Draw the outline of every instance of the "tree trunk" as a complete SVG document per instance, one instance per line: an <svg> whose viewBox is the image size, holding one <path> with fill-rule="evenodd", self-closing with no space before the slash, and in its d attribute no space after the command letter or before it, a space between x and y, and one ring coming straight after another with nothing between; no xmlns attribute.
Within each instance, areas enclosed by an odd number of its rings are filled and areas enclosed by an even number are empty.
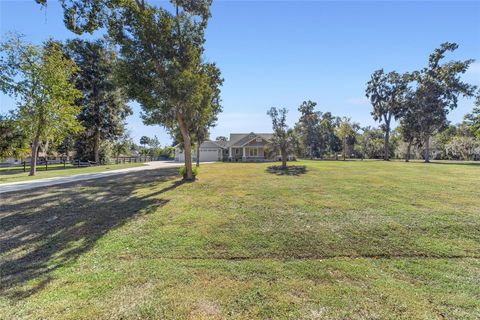
<svg viewBox="0 0 480 320"><path fill-rule="evenodd" d="M425 151L424 157L425 163L429 163L430 162L429 147L429 135L427 135L425 139L425 149L424 153Z"/></svg>
<svg viewBox="0 0 480 320"><path fill-rule="evenodd" d="M177 111L176 116L182 136L184 144L185 162L186 171L186 175L183 180L190 181L194 181L195 177L193 176L192 165L191 142L191 140L186 123L185 122L181 113Z"/></svg>
<svg viewBox="0 0 480 320"><path fill-rule="evenodd" d="M199 167L200 165L200 141L197 141L196 156L196 166Z"/></svg>
<svg viewBox="0 0 480 320"><path fill-rule="evenodd" d="M284 149L283 148L281 152L282 164L282 169L286 169L287 167L287 151Z"/></svg>
<svg viewBox="0 0 480 320"><path fill-rule="evenodd" d="M99 128L96 128L96 131L94 139L94 161L97 163L95 164L100 164L99 146L100 144L100 133Z"/></svg>
<svg viewBox="0 0 480 320"><path fill-rule="evenodd" d="M35 138L32 145L31 152L31 156L30 171L29 176L35 176L36 174L37 157L38 153L39 143L39 139L40 138L36 137Z"/></svg>
<svg viewBox="0 0 480 320"><path fill-rule="evenodd" d="M405 162L409 162L410 158L411 146L412 142L411 141L408 143L407 150L405 160Z"/></svg>
<svg viewBox="0 0 480 320"><path fill-rule="evenodd" d="M343 161L347 160L346 159L346 137L343 142Z"/></svg>
<svg viewBox="0 0 480 320"><path fill-rule="evenodd" d="M384 145L384 159L385 161L389 161L389 137L390 131L388 127L386 131L385 130Z"/></svg>

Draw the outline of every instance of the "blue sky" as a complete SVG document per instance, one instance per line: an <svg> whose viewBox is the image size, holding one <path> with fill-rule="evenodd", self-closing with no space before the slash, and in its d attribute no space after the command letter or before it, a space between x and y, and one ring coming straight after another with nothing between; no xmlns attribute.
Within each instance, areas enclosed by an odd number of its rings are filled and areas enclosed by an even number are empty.
<svg viewBox="0 0 480 320"><path fill-rule="evenodd" d="M334 115L347 116L364 125L376 125L370 115L371 107L364 97L365 85L373 71L380 68L402 72L418 69L426 65L429 54L441 43L446 41L457 42L460 46L458 50L446 58L457 59L473 58L477 61L463 78L469 82L480 85L480 2L435 2L431 1L419 2L303 1L214 1L211 18L207 32L206 59L218 64L226 81L222 89L223 110L216 128L211 129L211 136L226 135L232 132L270 132L271 123L265 112L272 106L289 108L289 120L292 125L298 118L297 106L304 100L317 101L319 111L331 111ZM0 0L0 33L16 30L26 35L28 41L40 43L49 37L65 40L76 36L64 27L62 20L62 12L58 3L51 1L46 11L42 9L32 1L10 1ZM159 126L144 126L139 116L142 107L132 102L135 114L127 119L132 136L137 141L143 135L152 136L156 134L164 144L171 142L167 133ZM473 108L473 99L461 101L459 107L448 116L452 122L458 122ZM16 102L0 94L0 111L5 112L13 108ZM160 5L168 2L150 1ZM102 33L95 33L92 37L100 37Z"/></svg>

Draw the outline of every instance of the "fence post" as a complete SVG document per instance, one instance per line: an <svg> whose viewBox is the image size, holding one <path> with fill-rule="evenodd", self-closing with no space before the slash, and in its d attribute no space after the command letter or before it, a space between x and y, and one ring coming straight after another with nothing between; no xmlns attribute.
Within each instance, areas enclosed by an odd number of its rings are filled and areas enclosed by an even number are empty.
<svg viewBox="0 0 480 320"><path fill-rule="evenodd" d="M26 161L23 161L23 169L25 173L26 171Z"/></svg>
<svg viewBox="0 0 480 320"><path fill-rule="evenodd" d="M47 172L48 170L48 161L46 158L45 162L45 166Z"/></svg>

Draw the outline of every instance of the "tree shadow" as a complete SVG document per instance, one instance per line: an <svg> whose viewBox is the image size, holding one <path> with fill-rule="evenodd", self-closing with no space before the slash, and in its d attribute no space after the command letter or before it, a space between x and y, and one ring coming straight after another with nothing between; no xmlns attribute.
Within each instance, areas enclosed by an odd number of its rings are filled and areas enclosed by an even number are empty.
<svg viewBox="0 0 480 320"><path fill-rule="evenodd" d="M429 164L448 165L455 165L474 166L480 166L480 161L475 162L471 161L448 161L450 162L444 161L437 161L433 160L425 164ZM426 162L421 162L424 163Z"/></svg>
<svg viewBox="0 0 480 320"><path fill-rule="evenodd" d="M283 175L296 176L307 173L307 169L306 166L294 165L290 165L292 166L287 166L286 168L282 168L282 166L271 166L267 167L266 172L277 175Z"/></svg>
<svg viewBox="0 0 480 320"><path fill-rule="evenodd" d="M42 290L51 280L51 273L57 269L78 259L80 255L90 250L100 238L110 231L123 225L135 217L152 213L157 209L167 204L169 200L157 197L183 184L178 181L178 169L149 170L121 175L112 177L19 192L3 194L0 204L0 293L12 299L22 299ZM156 190L154 186L161 182L172 181L174 183L160 190ZM136 195L136 189L146 186L150 193L140 196ZM33 287L27 290L20 288L32 279Z"/></svg>

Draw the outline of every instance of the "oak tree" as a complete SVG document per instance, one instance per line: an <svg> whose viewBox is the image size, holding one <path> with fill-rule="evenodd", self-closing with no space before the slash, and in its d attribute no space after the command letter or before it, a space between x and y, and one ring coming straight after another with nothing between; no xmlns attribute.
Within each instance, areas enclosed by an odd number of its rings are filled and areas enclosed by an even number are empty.
<svg viewBox="0 0 480 320"><path fill-rule="evenodd" d="M397 72L393 71L386 74L383 69L379 69L372 74L371 79L367 84L366 93L367 98L369 98L373 108L372 115L375 121L379 121L384 132L384 160L389 160L390 153L389 148L389 140L392 120L400 117L405 98L410 80L410 74L398 74Z"/></svg>
<svg viewBox="0 0 480 320"><path fill-rule="evenodd" d="M148 124L161 124L174 136L176 132L180 132L185 153L186 180L193 180L191 150L193 143L188 121L195 118L203 97L202 93L204 85L201 60L204 50L203 45L205 40L204 33L210 14L211 0L172 0L173 10L168 10L142 0L63 0L63 4L66 26L75 33L92 32L103 27L107 28L110 38L120 47L121 63L120 78L128 88L129 97L139 102L144 110L143 119ZM45 6L48 0L35 0Z"/></svg>
<svg viewBox="0 0 480 320"><path fill-rule="evenodd" d="M460 75L466 72L473 60L460 60L441 63L446 53L455 51L459 46L455 43L445 42L429 56L429 62L428 66L413 74L416 82L416 87L413 98L416 105L414 116L424 144L424 158L425 162L429 162L430 158L430 138L437 132L446 127L447 123L447 114L458 106L458 97L470 97L474 95L476 87L461 80Z"/></svg>

